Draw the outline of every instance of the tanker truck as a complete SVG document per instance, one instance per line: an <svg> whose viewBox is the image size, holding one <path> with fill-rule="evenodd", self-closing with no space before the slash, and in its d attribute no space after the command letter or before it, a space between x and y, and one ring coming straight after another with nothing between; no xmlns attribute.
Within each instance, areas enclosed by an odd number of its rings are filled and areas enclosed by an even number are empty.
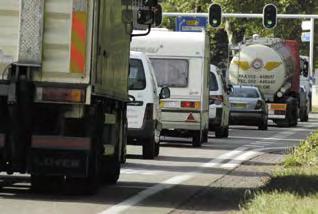
<svg viewBox="0 0 318 214"><path fill-rule="evenodd" d="M238 48L233 49L234 54L229 66L229 77L232 84L255 86L259 88L262 92L268 105L269 114L268 118L274 121L279 126L283 126L288 127L297 125L299 108L300 66L300 61L298 49L298 45L297 41L278 39L280 38L262 38L255 36L252 40L248 40Z"/></svg>
<svg viewBox="0 0 318 214"><path fill-rule="evenodd" d="M31 174L32 189L37 191L50 187L60 190L60 186L89 193L97 190L99 182L117 183L120 173L121 162L125 157L125 147L127 127L126 106L129 100L128 91L128 78L130 43L136 13L140 24L145 24L150 28L155 8L160 5L155 1L133 0L122 1L118 0L101 1L97 0L0 0L0 146L0 171L8 174L19 173Z"/></svg>

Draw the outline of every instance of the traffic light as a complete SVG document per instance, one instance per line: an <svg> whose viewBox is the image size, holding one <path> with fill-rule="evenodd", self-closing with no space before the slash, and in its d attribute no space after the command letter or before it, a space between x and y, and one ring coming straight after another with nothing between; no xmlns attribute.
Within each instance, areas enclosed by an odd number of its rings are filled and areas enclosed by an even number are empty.
<svg viewBox="0 0 318 214"><path fill-rule="evenodd" d="M265 28L270 29L275 28L277 24L277 7L273 4L266 4L263 10L263 24Z"/></svg>
<svg viewBox="0 0 318 214"><path fill-rule="evenodd" d="M216 3L212 4L211 4L209 8L209 24L214 28L216 28L220 26L222 22L222 7L218 4L214 4Z"/></svg>

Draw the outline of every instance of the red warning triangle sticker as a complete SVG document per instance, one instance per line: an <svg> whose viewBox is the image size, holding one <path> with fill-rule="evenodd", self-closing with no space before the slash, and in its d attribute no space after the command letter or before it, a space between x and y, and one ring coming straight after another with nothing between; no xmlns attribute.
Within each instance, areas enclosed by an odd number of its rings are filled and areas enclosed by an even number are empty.
<svg viewBox="0 0 318 214"><path fill-rule="evenodd" d="M192 113L190 113L186 121L189 122L195 122L196 121Z"/></svg>

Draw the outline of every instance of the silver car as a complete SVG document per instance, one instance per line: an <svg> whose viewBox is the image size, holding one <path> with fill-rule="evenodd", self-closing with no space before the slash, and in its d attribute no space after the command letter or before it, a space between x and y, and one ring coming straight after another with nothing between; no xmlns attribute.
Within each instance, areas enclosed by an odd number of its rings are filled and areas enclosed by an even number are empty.
<svg viewBox="0 0 318 214"><path fill-rule="evenodd" d="M264 97L260 90L256 87L248 86L241 86L235 85L233 88L229 98L230 102L230 125L248 125L257 126L259 130L268 130L268 114L267 105L265 101Z"/></svg>

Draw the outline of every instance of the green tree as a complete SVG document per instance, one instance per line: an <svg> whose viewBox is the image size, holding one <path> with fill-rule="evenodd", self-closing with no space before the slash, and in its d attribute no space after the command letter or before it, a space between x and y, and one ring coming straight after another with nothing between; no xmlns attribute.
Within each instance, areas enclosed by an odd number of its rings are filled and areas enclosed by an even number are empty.
<svg viewBox="0 0 318 214"><path fill-rule="evenodd" d="M301 33L301 20L279 20L276 28L272 30L268 30L263 27L261 19L236 19L232 18L230 19L226 19L221 27L217 30L208 28L211 38L211 49L212 63L217 64L223 59L227 57L227 45L232 44L234 45L240 42L245 38L250 38L254 33L263 36L284 38L287 39L294 39L300 41ZM272 3L276 5L279 13L288 14L286 13L295 14L309 14L314 12L315 0L215 0L212 2L219 3L222 7L224 13L262 13L265 4ZM208 8L211 3L211 0L165 0L163 4L165 11L176 12L207 12ZM164 19L164 25L169 28L174 28L175 26L174 18Z"/></svg>

